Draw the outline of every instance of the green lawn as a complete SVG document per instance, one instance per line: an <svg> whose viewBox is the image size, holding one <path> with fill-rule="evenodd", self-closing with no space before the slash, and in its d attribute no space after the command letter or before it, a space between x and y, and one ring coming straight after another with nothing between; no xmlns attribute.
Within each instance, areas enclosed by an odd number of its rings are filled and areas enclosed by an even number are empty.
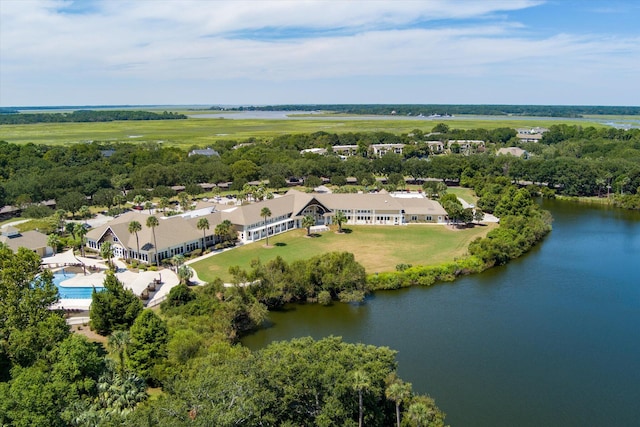
<svg viewBox="0 0 640 427"><path fill-rule="evenodd" d="M264 263L279 255L288 262L307 258L330 251L346 251L354 253L356 260L362 264L368 273L394 271L396 265L402 263L417 265L434 265L449 261L466 254L469 242L479 236L483 236L496 225L480 226L462 230L456 230L440 225L415 225L403 226L349 226L352 232L340 234L330 231L322 233L318 237L308 238L304 229L299 229L269 238L270 247L266 249L264 240L243 246L202 260L191 265L203 281L211 281L218 276L228 283L231 278L228 272L230 266L238 265L248 270L252 259L259 259Z"/></svg>
<svg viewBox="0 0 640 427"><path fill-rule="evenodd" d="M475 204L477 200L477 197L472 189L468 188L458 187L449 187L446 192L454 194L458 197L462 199L466 202L470 204Z"/></svg>
<svg viewBox="0 0 640 427"><path fill-rule="evenodd" d="M348 118L332 117L331 119L315 120L298 119L294 120L195 118L182 120L134 121L102 122L98 123L47 123L23 125L0 125L0 140L15 143L66 144L90 141L123 141L140 143L161 141L165 144L187 148L193 145L205 146L221 139L244 140L248 138L264 139L284 134L299 133L310 133L321 131L336 133L384 131L398 134L408 133L417 128L429 132L438 122L427 120L353 120ZM475 117L467 119L462 118L446 122L450 127L463 129L484 128L491 129L501 127L525 127L540 126L547 127L559 121L531 120L519 120L515 118L506 118L483 120ZM600 127L604 125L566 119L562 123Z"/></svg>

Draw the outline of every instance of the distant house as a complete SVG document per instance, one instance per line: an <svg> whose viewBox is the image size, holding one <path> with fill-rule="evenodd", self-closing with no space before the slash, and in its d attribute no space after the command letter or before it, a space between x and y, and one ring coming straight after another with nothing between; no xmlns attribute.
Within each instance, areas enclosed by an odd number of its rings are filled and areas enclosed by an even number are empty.
<svg viewBox="0 0 640 427"><path fill-rule="evenodd" d="M48 245L48 240L47 235L37 231L26 231L21 233L17 228L10 226L4 226L0 236L0 242L6 245L15 252L21 247L26 248L34 252L41 257L45 257L51 255L53 252L52 248Z"/></svg>
<svg viewBox="0 0 640 427"><path fill-rule="evenodd" d="M199 155L210 157L214 156L216 157L220 157L219 153L217 151L210 148L205 148L207 149L195 149L189 152L188 156Z"/></svg>
<svg viewBox="0 0 640 427"><path fill-rule="evenodd" d="M496 155L509 155L525 159L529 159L529 153L525 150L522 149L518 147L507 147L505 148L501 148L497 151Z"/></svg>
<svg viewBox="0 0 640 427"><path fill-rule="evenodd" d="M480 147L485 147L485 141L479 140L449 140L447 145L450 150L455 143L460 147L460 152L467 153L475 150Z"/></svg>
<svg viewBox="0 0 640 427"><path fill-rule="evenodd" d="M517 134L516 136L520 142L541 142L544 133L549 130L541 127L535 127L533 128L517 129Z"/></svg>
<svg viewBox="0 0 640 427"><path fill-rule="evenodd" d="M314 154L323 155L327 153L327 149L325 148L311 148L309 149L304 149L300 151L300 154L303 155L309 153Z"/></svg>
<svg viewBox="0 0 640 427"><path fill-rule="evenodd" d="M358 145L336 145L332 147L334 153L335 153L342 157L349 157L357 154L358 149Z"/></svg>
<svg viewBox="0 0 640 427"><path fill-rule="evenodd" d="M430 152L433 154L441 154L445 151L445 146L444 142L435 140L431 140L433 141L425 141L425 142L429 148Z"/></svg>
<svg viewBox="0 0 640 427"><path fill-rule="evenodd" d="M375 156L383 156L388 153L402 154L405 144L371 144L370 148Z"/></svg>

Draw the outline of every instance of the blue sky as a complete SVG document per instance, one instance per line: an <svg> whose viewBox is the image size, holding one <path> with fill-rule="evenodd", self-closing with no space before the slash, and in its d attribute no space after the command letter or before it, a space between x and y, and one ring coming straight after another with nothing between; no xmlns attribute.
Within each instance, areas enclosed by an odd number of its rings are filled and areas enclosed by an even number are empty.
<svg viewBox="0 0 640 427"><path fill-rule="evenodd" d="M0 106L139 104L196 104L215 105L308 103L395 103L640 105L640 1L550 0L295 1L83 0L0 0Z"/></svg>

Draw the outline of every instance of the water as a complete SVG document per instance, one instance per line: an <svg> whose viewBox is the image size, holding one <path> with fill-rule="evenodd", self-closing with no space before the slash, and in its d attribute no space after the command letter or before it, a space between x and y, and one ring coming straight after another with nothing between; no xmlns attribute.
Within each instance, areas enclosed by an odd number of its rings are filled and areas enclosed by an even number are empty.
<svg viewBox="0 0 640 427"><path fill-rule="evenodd" d="M272 341L308 335L319 338L333 334L343 336L346 341L388 346L398 350L399 374L414 385L415 391L431 394L446 413L448 423L457 426L637 426L640 419L640 246L640 213L550 201L544 206L554 214L554 231L532 252L507 266L438 286L377 293L362 306L337 304L333 307L295 306L285 312L272 314L273 327L244 338L243 343L252 348L260 348Z"/></svg>
<svg viewBox="0 0 640 427"><path fill-rule="evenodd" d="M64 271L60 271L53 274L53 282L58 289L60 299L91 299L94 288L92 287L64 287L61 283L72 278L76 276L76 274L66 273ZM97 287L96 290L99 291L103 290L105 288Z"/></svg>

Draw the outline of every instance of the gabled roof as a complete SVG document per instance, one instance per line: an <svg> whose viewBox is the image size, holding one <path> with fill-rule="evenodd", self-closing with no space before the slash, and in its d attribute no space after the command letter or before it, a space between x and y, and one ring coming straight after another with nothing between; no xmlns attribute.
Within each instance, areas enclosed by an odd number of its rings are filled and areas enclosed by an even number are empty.
<svg viewBox="0 0 640 427"><path fill-rule="evenodd" d="M134 220L138 221L143 227L138 233L140 248L149 248L145 250L153 249L153 234L152 229L146 226L146 221L149 216L143 213L135 212L129 212L115 219L109 223L91 230L87 234L87 238L99 241L106 233L110 232L114 234L122 245L129 249L136 249L136 238L135 233L129 233L128 228L130 222ZM199 218L193 218L187 219L180 217L158 218L159 225L155 229L156 240L159 250L184 243L192 240L196 240L202 236L202 231L197 229L196 225ZM210 225L214 228L215 224L210 220Z"/></svg>

